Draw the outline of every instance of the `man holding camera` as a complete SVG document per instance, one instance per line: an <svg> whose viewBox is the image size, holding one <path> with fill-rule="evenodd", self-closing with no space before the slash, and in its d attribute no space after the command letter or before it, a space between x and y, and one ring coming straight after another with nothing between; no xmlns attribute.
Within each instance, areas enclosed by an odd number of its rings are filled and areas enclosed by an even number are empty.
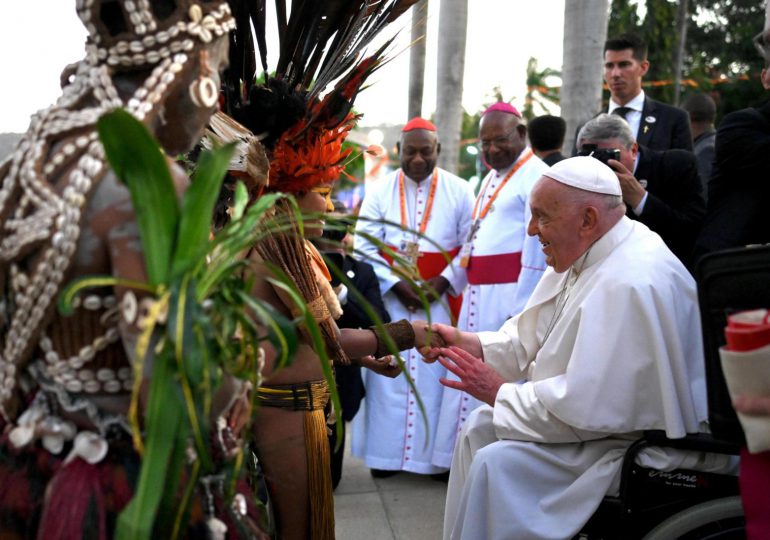
<svg viewBox="0 0 770 540"><path fill-rule="evenodd" d="M640 146L635 140L627 123L617 115L601 114L584 125L577 137L579 155L591 155L609 165L614 171L620 183L628 217L642 222L661 237L669 248L685 265L689 266L694 245L705 211L705 203L695 157L691 152L677 149L657 151Z"/></svg>

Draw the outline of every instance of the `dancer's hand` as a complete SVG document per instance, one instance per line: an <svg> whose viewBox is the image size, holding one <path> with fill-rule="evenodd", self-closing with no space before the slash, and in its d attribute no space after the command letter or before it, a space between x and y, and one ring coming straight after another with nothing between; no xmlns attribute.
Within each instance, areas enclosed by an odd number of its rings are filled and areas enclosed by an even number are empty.
<svg viewBox="0 0 770 540"><path fill-rule="evenodd" d="M459 330L452 326L438 323L431 324L431 330L438 339L433 340L430 344L422 344L417 342L419 351L423 356L425 361L431 363L435 361L441 354L440 350L442 347L455 346L460 348L468 352L472 355L481 358L483 355L480 343L476 334L469 332L464 332Z"/></svg>
<svg viewBox="0 0 770 540"><path fill-rule="evenodd" d="M445 325L436 325L431 326L425 321L421 320L411 321L413 330L415 334L415 347L422 353L423 350L428 350L447 346L447 342L443 335L435 328L438 326L449 328L450 330L444 333L454 333L454 329Z"/></svg>
<svg viewBox="0 0 770 540"><path fill-rule="evenodd" d="M395 360L393 356L387 356L377 359L372 356L367 356L360 359L360 365L371 370L376 373L387 377L394 378L401 373L401 367Z"/></svg>

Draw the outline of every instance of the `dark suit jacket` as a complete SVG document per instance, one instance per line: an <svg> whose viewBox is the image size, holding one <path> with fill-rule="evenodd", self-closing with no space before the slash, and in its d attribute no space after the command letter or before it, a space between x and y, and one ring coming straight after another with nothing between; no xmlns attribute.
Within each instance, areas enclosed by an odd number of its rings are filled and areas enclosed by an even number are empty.
<svg viewBox="0 0 770 540"><path fill-rule="evenodd" d="M343 272L379 316L383 323L390 322L390 317L386 310L382 299L378 280L371 265L346 255L343 262ZM359 366L337 366L335 371L337 384L340 396L344 421L351 421L359 409L361 400L364 395L364 386L361 378ZM337 321L338 328L366 328L375 324L369 317L353 294L349 291L347 303L342 306L343 314Z"/></svg>
<svg viewBox="0 0 770 540"><path fill-rule="evenodd" d="M639 145L655 150L682 149L692 151L693 145L688 114L683 110L645 96L645 100L636 140ZM576 130L572 156L577 155L577 137L584 124L581 124Z"/></svg>
<svg viewBox="0 0 770 540"><path fill-rule="evenodd" d="M541 159L549 167L567 158L559 152L557 152L548 155Z"/></svg>
<svg viewBox="0 0 770 540"><path fill-rule="evenodd" d="M657 151L641 147L638 164L634 175L649 193L641 216L636 216L629 206L626 213L630 218L639 220L661 236L668 247L687 267L705 212L705 203L695 157L692 153L679 149L664 151Z"/></svg>
<svg viewBox="0 0 770 540"><path fill-rule="evenodd" d="M699 173L704 189L704 196L707 196L708 182L711 176L715 152L715 143L716 131L710 130L699 135L694 141L694 152L698 165Z"/></svg>
<svg viewBox="0 0 770 540"><path fill-rule="evenodd" d="M642 146L655 150L682 149L692 151L693 145L688 114L683 110L650 98L646 96L636 140Z"/></svg>
<svg viewBox="0 0 770 540"><path fill-rule="evenodd" d="M770 101L757 108L748 108L728 114L724 117L717 130L714 165L711 178L708 183L708 206L703 228L697 242L696 256L721 249L770 242L770 226L767 221L770 207Z"/></svg>

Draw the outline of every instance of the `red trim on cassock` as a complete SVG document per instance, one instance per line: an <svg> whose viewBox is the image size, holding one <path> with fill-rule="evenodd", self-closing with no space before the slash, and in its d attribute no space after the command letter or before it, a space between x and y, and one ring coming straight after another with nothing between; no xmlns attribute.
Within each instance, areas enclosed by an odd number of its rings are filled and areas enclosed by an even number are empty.
<svg viewBox="0 0 770 540"><path fill-rule="evenodd" d="M460 246L447 251L448 258L441 252L420 252L417 262L417 266L420 276L424 281L437 276L449 265L448 260L451 261L460 251ZM452 322L455 323L459 315L462 302L462 294L455 296L447 293L447 300L452 316ZM380 250L380 254L392 267L393 259L386 252ZM394 251L398 253L398 249L394 246L387 246Z"/></svg>
<svg viewBox="0 0 770 540"><path fill-rule="evenodd" d="M511 283L517 282L522 268L521 256L521 252L494 255L476 256L471 255L467 269L467 276L469 284L474 285L481 285Z"/></svg>

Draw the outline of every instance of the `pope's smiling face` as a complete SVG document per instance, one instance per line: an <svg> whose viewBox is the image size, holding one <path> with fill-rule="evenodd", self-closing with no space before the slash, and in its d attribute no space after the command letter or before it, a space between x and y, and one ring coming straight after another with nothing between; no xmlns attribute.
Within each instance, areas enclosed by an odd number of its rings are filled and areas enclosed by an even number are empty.
<svg viewBox="0 0 770 540"><path fill-rule="evenodd" d="M553 267L556 272L560 273L566 271L585 251L587 247L580 233L583 217L580 206L570 200L568 187L548 177L541 177L532 190L530 198L531 216L527 231L530 236L538 236L548 265Z"/></svg>

